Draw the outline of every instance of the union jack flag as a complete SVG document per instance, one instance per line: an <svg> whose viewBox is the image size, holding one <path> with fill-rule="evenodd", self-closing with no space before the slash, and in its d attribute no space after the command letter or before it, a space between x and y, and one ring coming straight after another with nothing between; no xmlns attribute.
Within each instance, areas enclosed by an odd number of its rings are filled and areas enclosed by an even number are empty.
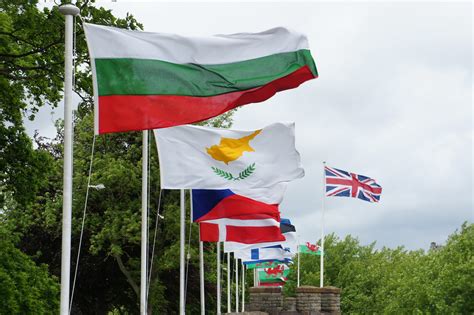
<svg viewBox="0 0 474 315"><path fill-rule="evenodd" d="M379 202L382 189L374 180L368 177L333 168L331 167L325 166L326 188L326 196L347 197L359 198L359 199L370 202Z"/></svg>

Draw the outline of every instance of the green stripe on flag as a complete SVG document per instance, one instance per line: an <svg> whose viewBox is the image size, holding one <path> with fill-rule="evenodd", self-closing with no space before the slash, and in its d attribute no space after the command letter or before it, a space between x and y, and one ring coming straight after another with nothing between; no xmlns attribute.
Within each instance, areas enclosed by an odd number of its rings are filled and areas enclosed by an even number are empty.
<svg viewBox="0 0 474 315"><path fill-rule="evenodd" d="M252 263L246 264L244 265L248 268L247 269L268 268L274 268L281 264L281 262L275 261L268 261L270 262Z"/></svg>
<svg viewBox="0 0 474 315"><path fill-rule="evenodd" d="M321 251L318 246L317 252L308 248L308 246L304 245L299 245L299 253L304 254L318 255L319 256L321 255Z"/></svg>
<svg viewBox="0 0 474 315"><path fill-rule="evenodd" d="M307 65L316 77L317 71L309 50L302 49L298 51L271 55L255 59L226 64L212 65L186 64L176 64L158 60L123 58L95 59L99 96L116 95L166 95L197 96L206 97L255 88L261 86L292 73L303 66Z"/></svg>

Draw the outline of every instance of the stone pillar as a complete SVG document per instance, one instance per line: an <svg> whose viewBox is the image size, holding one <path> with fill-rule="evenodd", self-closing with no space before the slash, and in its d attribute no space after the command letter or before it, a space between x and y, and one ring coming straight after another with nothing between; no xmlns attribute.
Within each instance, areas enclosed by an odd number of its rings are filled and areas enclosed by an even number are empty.
<svg viewBox="0 0 474 315"><path fill-rule="evenodd" d="M321 293L321 313L326 314L336 315L340 315L341 314L340 305L340 297L341 289L334 287L322 287L324 288L319 288L319 289Z"/></svg>
<svg viewBox="0 0 474 315"><path fill-rule="evenodd" d="M303 315L317 315L321 314L321 297L320 288L309 286L301 286L296 289L296 308L299 313Z"/></svg>
<svg viewBox="0 0 474 315"><path fill-rule="evenodd" d="M249 302L248 307L246 304L246 311L258 311L265 312L271 315L277 315L282 310L283 302L281 291L281 287L251 287L249 290Z"/></svg>
<svg viewBox="0 0 474 315"><path fill-rule="evenodd" d="M296 311L296 298L294 297L284 297L283 300L283 309L286 311Z"/></svg>

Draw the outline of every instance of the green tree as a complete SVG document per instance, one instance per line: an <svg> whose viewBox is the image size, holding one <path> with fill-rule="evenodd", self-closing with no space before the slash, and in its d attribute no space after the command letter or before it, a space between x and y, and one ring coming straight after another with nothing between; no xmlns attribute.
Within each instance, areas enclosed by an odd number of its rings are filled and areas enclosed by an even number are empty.
<svg viewBox="0 0 474 315"><path fill-rule="evenodd" d="M350 235L341 240L334 233L325 237L325 285L342 288L341 299L341 308L343 313L356 314L473 314L474 304L471 298L474 294L474 287L472 279L474 279L474 224L463 223L461 229L450 236L445 246L440 249L424 252L423 250L409 251L402 247L375 249L375 243L368 245L361 245L358 240ZM301 255L301 284L319 286L320 256ZM296 284L296 272L291 272L285 290L285 294L294 296Z"/></svg>
<svg viewBox="0 0 474 315"><path fill-rule="evenodd" d="M0 310L0 314L50 314L52 309L58 309L59 303L57 296L59 293L59 286L56 278L50 276L46 265L42 265L38 266L33 260L14 246L14 239L4 224L3 216L0 216Z"/></svg>

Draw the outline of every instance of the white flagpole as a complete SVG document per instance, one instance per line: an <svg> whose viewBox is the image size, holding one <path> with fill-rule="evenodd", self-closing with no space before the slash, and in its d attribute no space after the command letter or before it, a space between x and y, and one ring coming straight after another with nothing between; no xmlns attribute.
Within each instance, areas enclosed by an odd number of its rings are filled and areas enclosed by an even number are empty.
<svg viewBox="0 0 474 315"><path fill-rule="evenodd" d="M70 284L71 233L72 207L72 175L73 165L72 160L73 156L72 152L73 132L72 107L73 71L73 28L74 16L78 15L80 11L77 7L71 4L60 5L59 10L65 17L65 52L64 56L65 62L64 87L64 135L63 188L63 205L62 209L63 213L62 232L61 267L61 282L60 305L60 314L63 315L69 314Z"/></svg>
<svg viewBox="0 0 474 315"><path fill-rule="evenodd" d="M235 274L236 284L235 289L236 287L235 295L236 299L236 303L235 307L236 313L238 313L239 307L239 288L238 281L239 283L238 272L238 267L239 269L238 262L238 258L235 258Z"/></svg>
<svg viewBox="0 0 474 315"><path fill-rule="evenodd" d="M299 238L298 238L297 255L298 259L297 274L297 287L300 287L300 256L301 258L300 253L300 245Z"/></svg>
<svg viewBox="0 0 474 315"><path fill-rule="evenodd" d="M180 315L184 315L185 313L184 293L185 281L185 192L183 188L180 191L180 305Z"/></svg>
<svg viewBox="0 0 474 315"><path fill-rule="evenodd" d="M231 263L230 256L230 252L228 252L227 255L227 312L230 313L231 313L231 286L230 279L231 275L230 270Z"/></svg>
<svg viewBox="0 0 474 315"><path fill-rule="evenodd" d="M205 315L205 297L204 278L204 264L203 247L203 243L201 240L199 243L199 249L200 269L200 290L201 310L201 315Z"/></svg>
<svg viewBox="0 0 474 315"><path fill-rule="evenodd" d="M325 173L325 167L326 163L327 162L323 161L323 187L322 204L321 225L321 246L320 267L320 287L322 288L324 285L324 253L325 255L324 246L324 221L325 201L326 188Z"/></svg>
<svg viewBox="0 0 474 315"><path fill-rule="evenodd" d="M217 278L217 285L216 283L217 291L217 314L220 315L221 313L221 256L221 247L220 242L217 242Z"/></svg>
<svg viewBox="0 0 474 315"><path fill-rule="evenodd" d="M140 315L147 315L146 283L147 279L147 233L148 221L147 223L148 215L148 195L147 197L148 189L148 130L143 131L142 144L142 186L141 201L142 209L141 232L141 268L140 291Z"/></svg>
<svg viewBox="0 0 474 315"><path fill-rule="evenodd" d="M242 304L242 312L246 311L245 310L245 268L243 262L244 261L241 261L242 271Z"/></svg>
<svg viewBox="0 0 474 315"><path fill-rule="evenodd" d="M205 315L205 289L204 284L205 280L204 275L204 261L203 246L203 242L199 240L199 255L200 277L200 295L201 311L201 315ZM193 215L193 205L192 190L190 190L190 200L191 218ZM199 226L199 230L200 232L200 224ZM200 233L199 232L199 237L200 237Z"/></svg>
<svg viewBox="0 0 474 315"><path fill-rule="evenodd" d="M256 270L254 267L253 271L254 273L253 282L253 286L256 287L257 286L256 277Z"/></svg>

